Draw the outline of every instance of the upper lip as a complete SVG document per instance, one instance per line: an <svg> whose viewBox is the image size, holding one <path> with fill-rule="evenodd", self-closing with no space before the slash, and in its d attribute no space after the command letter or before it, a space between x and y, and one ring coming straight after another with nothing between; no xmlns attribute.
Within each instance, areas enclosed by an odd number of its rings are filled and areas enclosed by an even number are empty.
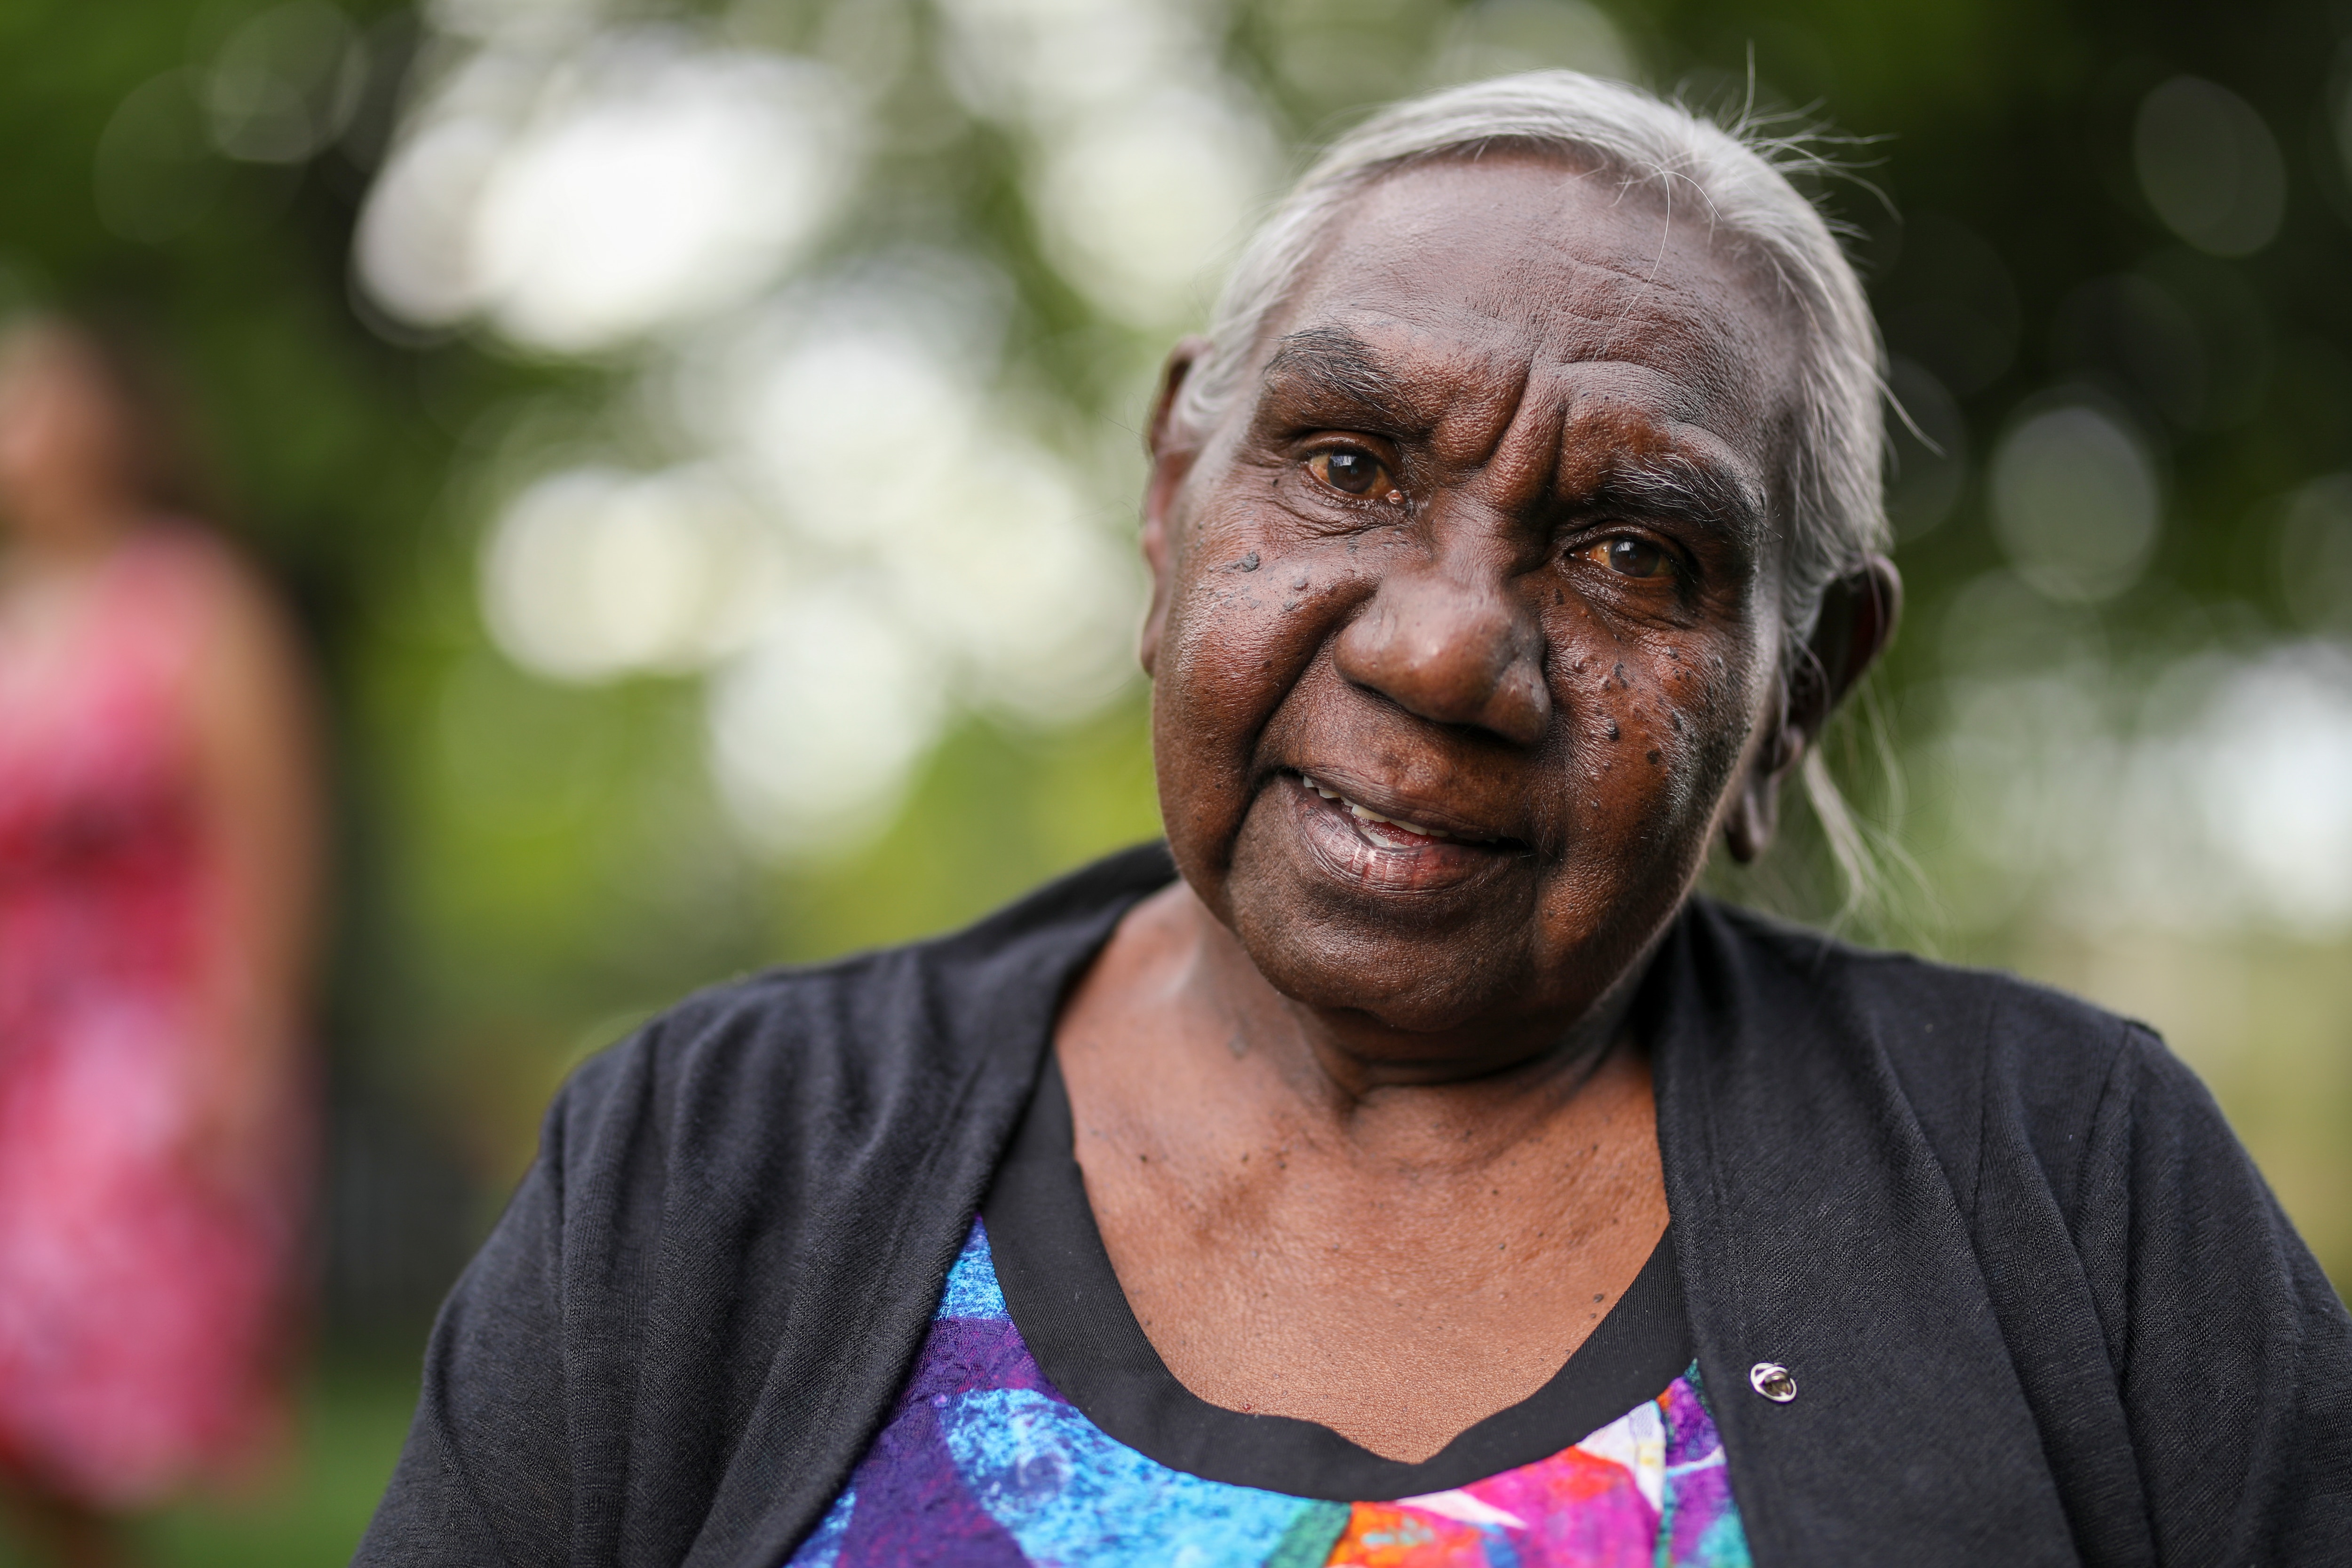
<svg viewBox="0 0 2352 1568"><path fill-rule="evenodd" d="M1308 766L1293 769L1302 779L1383 820L1413 831L1433 831L1445 838L1480 845L1515 844L1518 841L1499 831L1490 823L1475 822L1433 801L1372 783L1343 768Z"/></svg>

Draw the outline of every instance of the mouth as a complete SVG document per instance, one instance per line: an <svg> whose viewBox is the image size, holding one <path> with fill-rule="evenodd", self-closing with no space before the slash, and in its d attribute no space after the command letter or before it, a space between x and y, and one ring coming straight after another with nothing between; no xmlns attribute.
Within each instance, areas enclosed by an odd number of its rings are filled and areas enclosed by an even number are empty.
<svg viewBox="0 0 2352 1568"><path fill-rule="evenodd" d="M1475 849L1506 849L1517 847L1513 841L1498 837L1481 837L1376 810L1343 794L1302 770L1295 775L1303 791L1325 803L1321 809L1345 819L1360 838L1375 848L1394 851L1417 851L1439 845L1454 845Z"/></svg>

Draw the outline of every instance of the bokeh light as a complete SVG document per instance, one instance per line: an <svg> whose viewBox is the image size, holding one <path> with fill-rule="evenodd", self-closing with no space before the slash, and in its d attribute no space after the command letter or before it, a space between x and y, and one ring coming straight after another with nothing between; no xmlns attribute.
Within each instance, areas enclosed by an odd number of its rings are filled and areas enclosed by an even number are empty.
<svg viewBox="0 0 2352 1568"><path fill-rule="evenodd" d="M2200 889L2204 927L2228 926L2231 916L2280 922L2311 936L2339 936L2352 929L2352 655L2336 643L2290 646L2269 657L2233 667L2221 679L2185 747L2207 830L2237 870L2239 909L2216 911L2210 901L2212 889Z"/></svg>
<svg viewBox="0 0 2352 1568"><path fill-rule="evenodd" d="M1215 264L1239 243L1244 225L1272 183L1275 149L1264 126L1218 96L1181 89L1153 92L1131 101L1090 107L1083 116L1045 132L1033 193L1045 246L1062 271L1097 305L1117 319L1139 328L1168 327L1199 318L1216 284Z"/></svg>
<svg viewBox="0 0 2352 1568"><path fill-rule="evenodd" d="M526 668L561 680L598 681L633 673L696 671L748 643L780 591L781 548L769 530L717 475L706 469L681 469L641 476L593 467L562 471L536 481L502 513L489 533L481 571L485 621L500 648Z"/></svg>
<svg viewBox="0 0 2352 1568"><path fill-rule="evenodd" d="M266 163L297 163L314 157L347 129L360 103L369 68L365 47L343 13L322 0L294 0L242 21L219 50L203 81L202 95L214 143L230 158Z"/></svg>
<svg viewBox="0 0 2352 1568"><path fill-rule="evenodd" d="M2333 474L2315 480L2299 489L2285 506L2280 556L2282 591L2293 614L2306 626L2352 634L2352 474Z"/></svg>
<svg viewBox="0 0 2352 1568"><path fill-rule="evenodd" d="M1994 530L2018 572L2032 587L2056 600L2109 600L2132 585L2143 570L2157 540L2162 501L2158 478L2144 441L2118 417L2091 406L2072 403L2034 414L2006 434L1993 456L1990 481Z"/></svg>
<svg viewBox="0 0 2352 1568"><path fill-rule="evenodd" d="M842 854L887 823L903 800L912 767L937 739L944 718L943 683L919 643L905 636L897 618L853 577L821 583L774 618L765 637L715 681L710 695L710 745L715 771L737 818L765 844L782 852Z"/></svg>
<svg viewBox="0 0 2352 1568"><path fill-rule="evenodd" d="M2285 169L2278 144L2258 111L2230 89L2207 80L2184 75L2150 91L2138 110L2132 147L2141 186L2157 214L2182 239L2216 256L2249 256L2269 245L2280 227L2286 198Z"/></svg>
<svg viewBox="0 0 2352 1568"><path fill-rule="evenodd" d="M610 349L653 329L720 310L754 294L821 231L855 174L856 125L844 89L815 63L706 46L680 31L644 29L615 34L537 70L494 49L467 62L428 104L386 169L362 224L357 256L362 278L389 309L424 327L482 315L520 346L574 354Z"/></svg>

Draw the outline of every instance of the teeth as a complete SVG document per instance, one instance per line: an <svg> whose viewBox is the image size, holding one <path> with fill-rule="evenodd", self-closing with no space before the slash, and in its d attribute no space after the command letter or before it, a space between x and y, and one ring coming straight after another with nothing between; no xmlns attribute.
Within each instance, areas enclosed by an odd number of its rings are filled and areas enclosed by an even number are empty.
<svg viewBox="0 0 2352 1568"><path fill-rule="evenodd" d="M1350 814L1359 820L1367 822L1391 825L1409 832L1433 839L1443 839L1448 836L1441 831L1406 821L1384 816L1372 812L1351 801L1346 801L1347 808Z"/></svg>
<svg viewBox="0 0 2352 1568"><path fill-rule="evenodd" d="M1301 774L1303 782L1321 797L1342 804L1352 817L1364 822L1393 826L1410 833L1435 840L1447 840L1453 836L1445 831L1404 820L1384 816L1370 810L1328 789L1310 777Z"/></svg>

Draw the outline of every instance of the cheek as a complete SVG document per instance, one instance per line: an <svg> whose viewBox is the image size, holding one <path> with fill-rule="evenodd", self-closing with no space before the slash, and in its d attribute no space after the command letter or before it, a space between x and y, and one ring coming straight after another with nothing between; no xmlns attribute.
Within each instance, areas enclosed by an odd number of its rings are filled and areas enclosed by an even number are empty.
<svg viewBox="0 0 2352 1568"><path fill-rule="evenodd" d="M1154 678L1154 749L1164 821L1188 874L1224 864L1255 787L1254 758L1265 727L1314 654L1321 601L1308 574L1235 528L1202 528L1176 568Z"/></svg>
<svg viewBox="0 0 2352 1568"><path fill-rule="evenodd" d="M1223 736L1245 725L1265 701L1265 689L1276 676L1279 612L1269 604L1261 580L1269 573L1257 557L1216 561L1180 579L1171 596L1155 680L1160 705L1202 727L1203 738Z"/></svg>
<svg viewBox="0 0 2352 1568"><path fill-rule="evenodd" d="M1648 711L1655 730L1656 763L1668 767L1691 791L1693 804L1711 815L1717 799L1744 751L1752 724L1751 682L1745 675L1749 661L1736 662L1717 649L1687 652L1677 648L1657 673L1654 702Z"/></svg>
<svg viewBox="0 0 2352 1568"><path fill-rule="evenodd" d="M1644 643L1629 640L1595 645L1572 662L1570 703L1577 717L1575 748L1597 839L1627 854L1635 842L1645 843L1653 858L1691 855L1691 841L1704 841L1752 728L1750 682L1743 675L1749 664L1704 642Z"/></svg>

